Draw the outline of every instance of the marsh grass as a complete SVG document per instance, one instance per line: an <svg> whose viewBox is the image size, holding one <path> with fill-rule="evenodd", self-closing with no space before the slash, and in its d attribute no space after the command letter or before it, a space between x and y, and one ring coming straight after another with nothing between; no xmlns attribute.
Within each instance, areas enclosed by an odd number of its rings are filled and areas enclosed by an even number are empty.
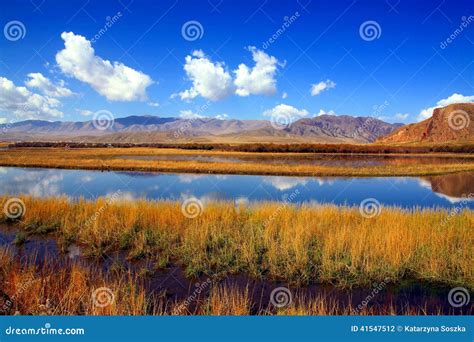
<svg viewBox="0 0 474 342"><path fill-rule="evenodd" d="M59 265L56 259L47 258L38 263L34 256L20 261L8 248L0 248L0 291L4 300L0 307L1 314L18 315L182 315L361 315L391 315L395 314L418 315L427 315L427 310L422 306L412 306L408 304L401 309L390 303L376 306L358 311L350 305L343 305L334 299L319 295L311 298L298 297L286 307L276 308L271 305L261 305L257 307L252 301L248 286L238 286L234 284L213 284L208 294L198 299L193 309L182 310L183 304L178 301L168 300L162 296L147 293L141 276L132 274L126 270L121 270L105 272L96 266L86 266L75 262ZM113 299L104 306L97 306L94 302L93 292L105 287L113 294ZM10 302L5 301L7 295Z"/></svg>
<svg viewBox="0 0 474 342"><path fill-rule="evenodd" d="M130 259L153 258L157 268L166 266L172 261L184 267L187 276L224 276L230 273L245 273L257 278L285 281L299 285L322 281L344 287L362 286L387 279L394 283L407 279L464 286L474 290L473 262L474 228L474 213L467 209L445 221L450 211L440 209L410 210L384 207L378 217L364 218L356 208L327 205L287 205L282 208L279 203L264 203L244 206L226 202L206 203L201 215L193 219L183 216L180 202L156 201L115 201L111 203L104 198L93 201L80 200L74 201L64 198L45 198L21 197L27 209L23 217L15 224L26 234L53 234L64 247L73 243L80 245L86 254L96 257L120 249ZM6 215L1 212L0 222L7 222ZM0 200L2 207L9 197L3 196ZM277 219L267 220L277 212Z"/></svg>
<svg viewBox="0 0 474 342"><path fill-rule="evenodd" d="M11 304L0 307L4 314L64 315L116 315L120 314L131 315L146 314L147 304L145 297L145 292L138 278L127 273L117 274L107 274L97 268L90 268L75 264L65 267L56 261L48 258L39 264L34 256L20 263L18 258L6 248L0 248L0 266L1 290L11 298ZM94 304L92 293L97 289L105 286L111 289L115 299L107 307L99 307Z"/></svg>
<svg viewBox="0 0 474 342"><path fill-rule="evenodd" d="M474 158L468 154L451 154L447 153L431 154L425 154L427 160L431 157L440 156L448 158L447 163L429 163L411 164L392 162L383 165L367 167L339 166L331 166L304 164L285 164L282 158L287 157L312 156L308 154L282 153L277 155L273 153L237 152L195 151L137 148L107 148L85 149L35 148L22 148L4 151L0 151L0 165L5 166L105 170L123 170L196 173L273 175L318 176L408 176L439 175L449 173L467 171L474 171ZM174 160L144 160L123 158L123 155L144 156L171 155L169 154L195 156L225 156L230 157L237 156L251 158L238 163L224 162L204 162L189 160L182 161ZM264 157L282 159L282 164L272 164L262 161Z"/></svg>

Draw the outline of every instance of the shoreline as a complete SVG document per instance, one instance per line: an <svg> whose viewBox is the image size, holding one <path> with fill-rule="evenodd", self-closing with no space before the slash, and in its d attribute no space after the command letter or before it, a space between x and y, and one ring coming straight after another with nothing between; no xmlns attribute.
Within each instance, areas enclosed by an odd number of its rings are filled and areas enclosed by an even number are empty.
<svg viewBox="0 0 474 342"><path fill-rule="evenodd" d="M298 159L302 154L284 154L266 153L262 154L245 152L189 151L129 149L115 149L12 149L0 151L0 166L7 167L67 169L107 171L126 171L172 173L209 174L278 176L317 177L367 177L432 176L474 171L474 155L432 154L424 156L410 154L398 155L391 154L385 155L369 155L374 157L389 158L424 158L428 161L432 158L445 158L450 162L442 163L399 165L388 164L379 166L363 167L336 166L301 164L285 164L283 157ZM222 156L252 158L260 157L260 161L246 160L239 162L206 162L195 160L156 160L124 159L123 155L144 156L168 156L172 154L186 156ZM265 157L272 160L281 159L283 164L274 164L266 163ZM355 154L328 154L324 156L353 157ZM307 160L316 154L303 154ZM455 158L462 158L462 163L456 162ZM370 156L362 153L361 157Z"/></svg>
<svg viewBox="0 0 474 342"><path fill-rule="evenodd" d="M113 172L129 172L173 174L193 174L200 175L204 174L213 175L230 175L253 176L273 176L296 177L320 177L343 178L378 178L401 177L411 177L438 176L468 172L474 172L474 165L464 168L443 170L439 171L433 170L428 171L396 172L353 172L348 171L332 172L287 172L279 171L273 172L245 171L217 170L182 169L154 167L134 167L116 166L112 167L78 166L56 165L4 163L0 162L0 167L7 167L39 169L81 170L88 171Z"/></svg>

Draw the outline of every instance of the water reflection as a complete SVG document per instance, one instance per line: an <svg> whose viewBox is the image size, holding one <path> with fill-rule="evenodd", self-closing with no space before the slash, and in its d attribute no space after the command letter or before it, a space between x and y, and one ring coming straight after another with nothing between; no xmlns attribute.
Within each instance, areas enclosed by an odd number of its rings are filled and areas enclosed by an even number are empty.
<svg viewBox="0 0 474 342"><path fill-rule="evenodd" d="M92 199L102 196L113 196L120 189L120 198L132 200L140 198L177 200L181 201L194 196L205 202L213 200L231 200L241 203L257 201L282 201L291 193L298 190L293 202L312 202L357 205L363 200L370 197L375 198L383 204L400 206L405 208L420 207L451 207L456 203L474 193L474 173L460 173L441 176L417 178L413 177L352 178L260 176L226 175L167 174L130 172L108 172L77 170L43 169L28 169L1 167L0 172L0 194L27 194L40 197L55 196L81 197ZM474 202L471 197L465 207L474 209Z"/></svg>
<svg viewBox="0 0 474 342"><path fill-rule="evenodd" d="M474 173L457 173L448 175L428 177L428 181L431 183L431 188L434 192L442 194L452 198L457 198L474 197Z"/></svg>
<svg viewBox="0 0 474 342"><path fill-rule="evenodd" d="M312 165L342 167L370 167L387 165L404 166L426 164L467 163L469 159L461 159L440 156L434 157L423 157L406 155L402 156L392 155L347 155L325 154L310 154L294 156L280 155L259 155L258 157L250 155L221 155L217 154L203 155L168 154L164 155L120 155L113 157L119 159L169 161L189 161L207 163L256 163L275 164L298 165Z"/></svg>

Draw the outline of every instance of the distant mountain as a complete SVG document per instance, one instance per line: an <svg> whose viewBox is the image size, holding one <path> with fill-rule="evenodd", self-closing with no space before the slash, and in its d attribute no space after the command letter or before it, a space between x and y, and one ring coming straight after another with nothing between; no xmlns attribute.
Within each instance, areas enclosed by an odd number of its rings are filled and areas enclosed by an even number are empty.
<svg viewBox="0 0 474 342"><path fill-rule="evenodd" d="M108 133L126 131L140 131L145 127L150 130L155 130L159 127L180 120L176 118L162 118L155 116L147 116L131 116L123 118L119 118L115 119L113 124L105 131L96 128L92 120L81 122L68 122L54 121L54 122L39 120L30 120L22 121L11 124L0 125L7 133L47 134L58 135L69 135L73 136L85 134L100 135ZM110 126L105 123L104 126Z"/></svg>
<svg viewBox="0 0 474 342"><path fill-rule="evenodd" d="M322 115L317 117L301 119L290 126L288 130L291 135L307 136L314 135L332 138L343 138L360 142L374 142L378 137L386 135L390 133L395 129L403 125L401 124L390 124L380 120L370 117L354 117L346 115Z"/></svg>
<svg viewBox="0 0 474 342"><path fill-rule="evenodd" d="M108 142L168 142L172 139L179 141L187 140L205 142L217 141L276 142L282 141L289 142L303 142L366 143L375 141L378 137L389 134L402 124L391 124L369 117L362 117L323 115L318 117L301 119L282 129L273 126L269 120L223 120L211 118L184 119L180 118L162 118L154 116L132 116L115 119L113 125L103 124L110 127L105 130L97 129L92 121L76 122L70 122L30 120L9 124L0 125L3 134L2 139L20 141L39 140Z"/></svg>
<svg viewBox="0 0 474 342"><path fill-rule="evenodd" d="M418 123L407 125L400 128L388 135L380 138L376 141L384 143L410 143L433 142L470 142L474 141L474 103L461 103L459 104L453 104L443 107L434 109L432 117Z"/></svg>

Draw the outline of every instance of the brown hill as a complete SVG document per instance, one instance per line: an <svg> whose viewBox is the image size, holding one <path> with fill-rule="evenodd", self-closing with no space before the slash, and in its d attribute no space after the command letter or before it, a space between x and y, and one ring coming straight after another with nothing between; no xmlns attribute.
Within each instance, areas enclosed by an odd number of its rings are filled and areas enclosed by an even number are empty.
<svg viewBox="0 0 474 342"><path fill-rule="evenodd" d="M376 142L387 143L416 143L425 142L429 143L458 142L470 142L474 141L474 103L461 103L459 104L452 104L445 107L434 109L432 117L421 122L404 126L399 128L387 136L379 138Z"/></svg>

